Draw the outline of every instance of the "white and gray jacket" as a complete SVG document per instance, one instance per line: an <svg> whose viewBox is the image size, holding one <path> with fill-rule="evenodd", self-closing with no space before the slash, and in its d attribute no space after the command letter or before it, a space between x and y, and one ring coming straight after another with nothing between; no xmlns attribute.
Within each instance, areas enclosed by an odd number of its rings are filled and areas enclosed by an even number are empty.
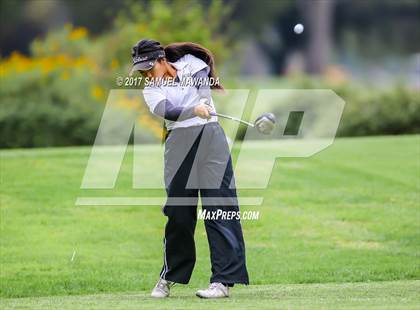
<svg viewBox="0 0 420 310"><path fill-rule="evenodd" d="M172 64L177 70L177 76L175 80L175 86L163 86L159 85L151 86L146 86L143 92L145 101L151 112L165 119L166 129L171 130L177 128L182 128L201 125L211 122L216 122L218 118L214 116L209 120L203 119L198 117L193 114L193 108L199 103L201 98L206 98L215 112L215 107L211 95L210 87L206 85L182 86L183 79L190 78L203 80L207 78L210 70L209 66L202 60L190 54L187 54Z"/></svg>

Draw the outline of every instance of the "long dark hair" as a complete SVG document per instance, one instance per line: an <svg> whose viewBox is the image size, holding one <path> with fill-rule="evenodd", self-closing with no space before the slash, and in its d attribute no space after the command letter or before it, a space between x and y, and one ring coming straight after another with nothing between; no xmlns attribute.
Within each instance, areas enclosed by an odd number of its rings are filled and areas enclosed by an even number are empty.
<svg viewBox="0 0 420 310"><path fill-rule="evenodd" d="M214 56L209 50L202 46L198 44L191 42L178 42L174 43L168 45L164 47L165 55L166 59L171 62L175 62L187 54L190 54L201 59L209 66L210 70L208 77L216 79L217 77L215 70ZM212 89L216 89L223 90L223 86L219 83L210 86Z"/></svg>

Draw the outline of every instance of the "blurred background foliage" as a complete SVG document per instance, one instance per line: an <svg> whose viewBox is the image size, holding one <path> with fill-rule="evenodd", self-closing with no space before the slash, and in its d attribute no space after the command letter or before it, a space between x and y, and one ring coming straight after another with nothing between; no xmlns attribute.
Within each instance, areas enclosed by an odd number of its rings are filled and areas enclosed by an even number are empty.
<svg viewBox="0 0 420 310"><path fill-rule="evenodd" d="M131 46L141 38L156 38L163 44L179 41L192 41L202 44L211 50L218 61L222 62L229 54L225 48L228 43L228 31L220 29L223 19L228 16L229 10L219 1L215 1L205 8L198 2L189 2L178 0L168 5L159 1L153 1L146 5L135 2L123 7L115 17L112 28L100 35L92 36L87 28L82 26L78 27L68 24L46 33L44 37L35 38L31 43L28 56L16 51L9 56L1 59L0 76L1 80L0 93L1 100L0 121L0 147L30 147L92 144L94 140L109 89L114 88L116 76L127 76L131 63ZM132 99L122 98L120 104L122 109L141 109L138 125L143 128L137 132L148 141L151 134L158 141L161 137L162 121L150 115L144 105L126 104Z"/></svg>
<svg viewBox="0 0 420 310"><path fill-rule="evenodd" d="M130 51L133 44L143 38L154 38L165 44L182 41L196 42L210 49L215 55L218 72L225 87L240 88L330 88L343 97L347 104L339 129L338 136L415 133L420 132L420 109L418 76L420 72L418 40L412 39L420 36L420 5L418 1L405 0L367 1L330 0L322 1L269 1L206 1L92 1L30 0L15 1L1 0L0 119L0 147L32 147L93 144L109 90L115 87L115 77L126 76L131 64ZM150 115L146 107L132 104L129 98L122 98L121 109L141 111L138 123L145 140L160 139L162 121ZM298 22L305 23L305 32L299 36L293 33L292 28ZM222 112L229 109L223 105L217 108Z"/></svg>

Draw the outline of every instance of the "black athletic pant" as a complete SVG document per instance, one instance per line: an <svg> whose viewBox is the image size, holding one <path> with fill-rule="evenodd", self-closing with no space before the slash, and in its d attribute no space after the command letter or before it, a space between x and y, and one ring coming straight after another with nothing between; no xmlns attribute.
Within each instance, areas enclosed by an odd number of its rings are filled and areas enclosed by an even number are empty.
<svg viewBox="0 0 420 310"><path fill-rule="evenodd" d="M196 227L198 194L202 197L202 210L213 211L220 209L224 211L239 211L230 154L224 131L217 122L206 123L206 125L175 129L169 132L165 145L165 182L168 198L162 212L169 218L165 227L164 250L164 262L160 276L164 279L178 283L187 284L190 279L196 260L194 233ZM204 220L210 250L212 275L209 282L220 282L231 286L235 283L249 284L245 258L245 248L240 221L239 219L219 219Z"/></svg>

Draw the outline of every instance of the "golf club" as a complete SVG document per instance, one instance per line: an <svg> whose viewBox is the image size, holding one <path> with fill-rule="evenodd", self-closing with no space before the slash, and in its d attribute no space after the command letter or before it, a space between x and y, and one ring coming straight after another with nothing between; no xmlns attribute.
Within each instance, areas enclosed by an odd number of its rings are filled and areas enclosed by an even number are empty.
<svg viewBox="0 0 420 310"><path fill-rule="evenodd" d="M235 121L254 128L259 132L266 135L270 135L273 130L274 129L276 120L274 114L270 113L264 113L256 119L254 123L251 123L235 117L223 114L212 112L210 112L210 115L224 118Z"/></svg>

